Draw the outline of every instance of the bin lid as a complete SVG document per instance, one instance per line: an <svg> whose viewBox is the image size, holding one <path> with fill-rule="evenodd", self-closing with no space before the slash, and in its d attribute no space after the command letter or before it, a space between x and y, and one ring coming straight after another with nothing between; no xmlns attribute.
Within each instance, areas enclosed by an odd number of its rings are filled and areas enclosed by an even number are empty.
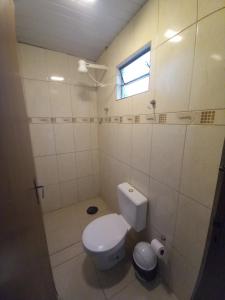
<svg viewBox="0 0 225 300"><path fill-rule="evenodd" d="M153 250L152 249L150 244L146 242L140 242L135 246L133 254L133 258L136 264L142 269L147 271L152 270L156 267L157 263L157 257Z"/></svg>

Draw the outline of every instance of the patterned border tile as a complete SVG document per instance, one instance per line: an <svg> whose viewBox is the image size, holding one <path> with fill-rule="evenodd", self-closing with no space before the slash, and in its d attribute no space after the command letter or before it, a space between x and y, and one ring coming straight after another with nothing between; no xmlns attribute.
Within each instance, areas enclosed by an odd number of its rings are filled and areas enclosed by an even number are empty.
<svg viewBox="0 0 225 300"><path fill-rule="evenodd" d="M135 124L165 124L190 125L188 124L197 125L225 125L225 109L218 109L216 110L190 111L185 111L162 113L150 114L130 115L118 116L94 117L38 117L28 118L29 123L37 124L64 123L94 123L98 124L107 123Z"/></svg>

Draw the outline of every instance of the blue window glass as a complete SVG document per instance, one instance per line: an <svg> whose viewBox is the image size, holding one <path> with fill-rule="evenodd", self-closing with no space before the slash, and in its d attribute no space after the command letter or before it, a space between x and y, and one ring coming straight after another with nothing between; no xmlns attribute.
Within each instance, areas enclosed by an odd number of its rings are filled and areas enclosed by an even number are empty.
<svg viewBox="0 0 225 300"><path fill-rule="evenodd" d="M127 62L118 68L119 74L119 80L120 82L118 90L118 99L121 99L127 97L147 91L149 87L150 67L150 46L141 51Z"/></svg>

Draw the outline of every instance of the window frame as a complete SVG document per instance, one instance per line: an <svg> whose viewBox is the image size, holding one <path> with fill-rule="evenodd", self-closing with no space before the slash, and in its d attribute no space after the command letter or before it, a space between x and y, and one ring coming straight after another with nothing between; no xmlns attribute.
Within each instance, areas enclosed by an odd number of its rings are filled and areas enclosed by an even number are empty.
<svg viewBox="0 0 225 300"><path fill-rule="evenodd" d="M131 96L124 96L124 87L137 81L147 77L150 79L150 73L151 61L149 67L149 72L140 76L125 83L123 79L122 70L129 65L145 54L149 52L149 56L151 52L151 47L152 46L148 45L138 51L124 62L125 63L120 64L117 69L118 73L119 81L119 88L117 91L117 100L121 100ZM137 94L131 95L133 96L139 94L138 92Z"/></svg>

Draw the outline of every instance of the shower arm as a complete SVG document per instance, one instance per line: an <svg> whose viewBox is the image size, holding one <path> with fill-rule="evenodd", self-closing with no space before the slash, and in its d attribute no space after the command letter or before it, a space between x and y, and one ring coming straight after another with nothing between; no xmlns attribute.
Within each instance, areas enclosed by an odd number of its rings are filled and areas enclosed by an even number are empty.
<svg viewBox="0 0 225 300"><path fill-rule="evenodd" d="M87 63L86 61L86 65L88 68L102 70L109 70L107 69L109 68L104 65L95 64Z"/></svg>

